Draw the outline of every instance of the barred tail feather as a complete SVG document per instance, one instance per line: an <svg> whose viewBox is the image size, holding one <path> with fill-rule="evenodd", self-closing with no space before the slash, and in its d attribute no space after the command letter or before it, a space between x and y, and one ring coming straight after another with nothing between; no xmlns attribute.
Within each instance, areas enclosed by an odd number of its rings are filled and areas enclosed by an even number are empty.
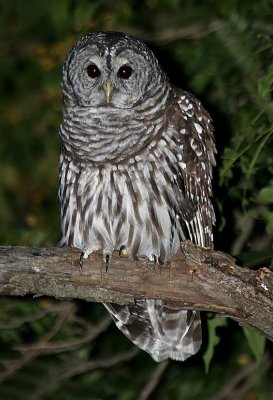
<svg viewBox="0 0 273 400"><path fill-rule="evenodd" d="M134 306L123 306L108 303L104 304L114 321L116 325L131 341L140 348L150 354L155 361L159 362L169 358L180 361L184 361L189 357L193 355L199 350L202 341L201 322L199 312L187 310L177 310L165 306L163 301L159 300L137 300Z"/></svg>

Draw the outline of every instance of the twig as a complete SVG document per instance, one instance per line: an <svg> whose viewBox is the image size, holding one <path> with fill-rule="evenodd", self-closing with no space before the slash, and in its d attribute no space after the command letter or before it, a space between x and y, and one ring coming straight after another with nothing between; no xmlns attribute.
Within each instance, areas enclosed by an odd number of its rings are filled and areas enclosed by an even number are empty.
<svg viewBox="0 0 273 400"><path fill-rule="evenodd" d="M128 361L135 357L140 350L136 347L132 347L129 351L121 353L109 358L89 361L85 362L80 361L78 364L72 365L64 371L60 372L58 378L58 382L69 379L80 374L88 372L93 370L100 369L110 368L122 362Z"/></svg>
<svg viewBox="0 0 273 400"><path fill-rule="evenodd" d="M235 218L236 228L238 231L238 235L236 235L231 247L231 254L236 255L240 253L245 245L251 234L254 228L254 221L253 219L243 215L237 210L236 212L235 210Z"/></svg>
<svg viewBox="0 0 273 400"><path fill-rule="evenodd" d="M56 303L58 304L54 304L50 307L44 310L41 310L33 314L22 317L16 318L14 320L5 322L6 323L0 323L0 330L18 329L19 328L25 324L33 322L43 318L48 315L54 314L58 314L66 305L61 303Z"/></svg>
<svg viewBox="0 0 273 400"><path fill-rule="evenodd" d="M140 38L148 42L157 42L161 44L166 44L174 41L178 39L187 39L194 40L199 39L207 35L212 32L216 31L222 28L225 22L218 20L214 20L204 23L197 23L182 27L183 28L172 29L161 32L157 32L156 34L151 33L147 35L143 35L139 34Z"/></svg>
<svg viewBox="0 0 273 400"><path fill-rule="evenodd" d="M7 379L13 377L17 373L25 366L27 365L40 355L42 351L41 349L29 351L28 353L24 353L23 356L18 359L10 361L5 363L6 365L6 369L0 373L0 383L4 382ZM71 311L71 305L67 304L65 308L64 306L59 314L56 318L55 322L50 331L41 338L40 343L46 343L54 337L60 330L68 316Z"/></svg>
<svg viewBox="0 0 273 400"><path fill-rule="evenodd" d="M34 391L30 397L30 400L37 400L41 398L41 396L49 392L51 387L56 383L61 384L75 376L95 370L100 369L110 368L122 362L130 361L139 351L138 347L134 347L126 352L124 352L110 358L95 360L84 362L82 360L67 367L63 368L56 368L51 375L51 377L47 380L47 384L45 386L44 382Z"/></svg>
<svg viewBox="0 0 273 400"><path fill-rule="evenodd" d="M268 355L269 354L265 354L263 358L258 365L257 362L253 362L241 370L236 373L221 389L217 394L213 396L210 400L230 400L228 399L237 400L241 400L246 392L253 384L254 380L254 376L256 376L258 372L265 371L269 368L272 363L272 361Z"/></svg>
<svg viewBox="0 0 273 400"><path fill-rule="evenodd" d="M169 363L167 360L162 362L156 367L149 380L144 387L140 394L138 398L138 400L147 400L155 389L158 384L160 380L162 375L167 367Z"/></svg>
<svg viewBox="0 0 273 400"><path fill-rule="evenodd" d="M89 343L97 337L97 336L108 328L112 321L112 319L108 316L103 319L95 326L90 326L88 330L85 335L77 339L72 340L59 343L35 343L28 346L19 346L14 349L18 350L22 352L36 351L40 351L43 355L63 353L64 352L74 351L85 344Z"/></svg>

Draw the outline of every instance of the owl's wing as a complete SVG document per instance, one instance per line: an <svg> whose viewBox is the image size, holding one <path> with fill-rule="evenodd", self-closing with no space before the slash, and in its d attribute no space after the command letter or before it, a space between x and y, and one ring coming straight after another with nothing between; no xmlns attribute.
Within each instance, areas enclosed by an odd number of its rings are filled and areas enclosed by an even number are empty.
<svg viewBox="0 0 273 400"><path fill-rule="evenodd" d="M173 184L177 187L182 195L176 197L176 202L172 205L178 212L180 220L184 227L186 226L189 239L194 243L204 247L213 247L213 236L212 231L215 220L215 215L211 201L212 191L211 183L212 177L212 167L216 165L214 155L216 152L214 142L212 122L209 115L200 102L192 95L180 89L174 88L177 102L175 109L170 118L173 129L170 129L170 133L168 151L172 153L177 160L174 166L172 162L172 169L175 168Z"/></svg>
<svg viewBox="0 0 273 400"><path fill-rule="evenodd" d="M137 300L134 306L120 306L116 304L104 304L119 329L136 345L143 350L150 354L155 361L159 362L169 358L176 360L183 361L197 352L201 345L201 321L199 316L199 312L169 308L160 300Z"/></svg>

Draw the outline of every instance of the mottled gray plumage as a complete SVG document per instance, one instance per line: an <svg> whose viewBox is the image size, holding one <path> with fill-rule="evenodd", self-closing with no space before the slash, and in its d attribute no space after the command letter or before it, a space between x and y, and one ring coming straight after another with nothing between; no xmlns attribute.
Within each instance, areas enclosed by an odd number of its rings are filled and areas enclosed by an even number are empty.
<svg viewBox="0 0 273 400"><path fill-rule="evenodd" d="M61 141L60 184L59 194L61 202L63 244L81 249L86 257L97 249L103 253L104 259L108 259L114 250L126 249L129 256L135 259L145 257L164 263L178 251L181 241L188 239L201 246L212 247L212 226L214 222L214 214L210 199L211 195L211 179L215 148L213 140L213 129L209 115L194 96L172 85L153 54L143 43L128 35L112 32L99 32L86 35L78 41L69 54L63 69L63 120L60 130ZM169 309L161 300L140 300L133 306L120 306L113 304L105 304L119 329L138 346L148 352L157 362L169 358L183 360L197 352L201 344L201 329L199 313L185 310Z"/></svg>

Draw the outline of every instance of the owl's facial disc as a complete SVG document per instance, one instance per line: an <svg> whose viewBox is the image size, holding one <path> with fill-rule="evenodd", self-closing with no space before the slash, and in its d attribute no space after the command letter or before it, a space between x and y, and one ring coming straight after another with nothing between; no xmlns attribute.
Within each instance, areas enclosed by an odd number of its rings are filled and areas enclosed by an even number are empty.
<svg viewBox="0 0 273 400"><path fill-rule="evenodd" d="M160 67L153 53L142 43L135 39L124 34L107 32L88 34L79 40L69 55L64 67L66 81L68 82L67 88L69 95L64 97L71 105L93 108L102 107L107 107L107 109L131 109L142 107L159 93L163 87L168 89L168 81L165 74Z"/></svg>
<svg viewBox="0 0 273 400"><path fill-rule="evenodd" d="M158 90L158 84L161 80L161 71L153 56L148 53L143 54L136 49L121 45L119 43L112 47L101 47L93 43L91 43L80 49L78 53L74 53L68 63L68 77L73 91L76 104L86 107L104 107L122 109L131 109L145 101Z"/></svg>

